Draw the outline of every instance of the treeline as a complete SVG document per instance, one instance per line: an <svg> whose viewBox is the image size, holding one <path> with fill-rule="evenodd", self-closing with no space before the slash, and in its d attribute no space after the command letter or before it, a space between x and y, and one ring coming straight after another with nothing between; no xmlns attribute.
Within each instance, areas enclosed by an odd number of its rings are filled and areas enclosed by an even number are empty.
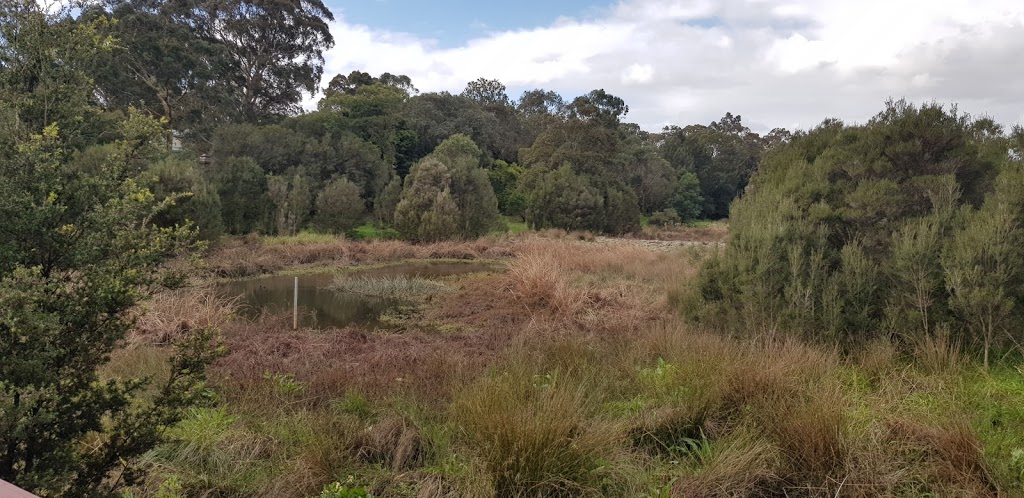
<svg viewBox="0 0 1024 498"><path fill-rule="evenodd" d="M247 233L292 234L306 227L341 233L368 221L398 230L403 237L418 240L474 236L501 227L500 214L520 218L536 228L553 227L620 233L637 230L642 214L662 223L727 216L729 203L742 191L765 151L789 137L783 129L761 138L731 113L708 125L671 126L652 134L624 121L629 106L621 99L600 89L570 99L544 89L529 90L513 101L499 81L482 78L469 83L461 93L420 93L407 75L352 73L332 78L314 112L301 112L301 95L316 92L323 73L323 52L334 45L327 22L333 17L321 0L209 0L174 2L167 0L110 0L87 3L78 16L60 19L71 28L93 30L105 46L89 55L80 81L51 81L53 99L63 99L58 86L89 86L92 112L63 131L81 149L110 142L117 118L133 107L163 122L179 152L153 166L145 177L154 193L191 192L161 219L167 223L195 220L205 237ZM28 108L25 122L33 131L64 118L41 102ZM460 152L454 155L437 151L449 139ZM10 26L14 34L23 35L29 26Z"/></svg>
<svg viewBox="0 0 1024 498"><path fill-rule="evenodd" d="M941 344L977 345L987 367L991 350L1010 351L1024 343L1024 200L1024 130L1018 127L1007 133L989 118L977 119L934 103L918 107L898 100L864 125L851 126L832 119L807 132L801 132L766 156L745 195L733 205L728 247L722 255L712 259L702 273L696 317L731 328L756 333L796 332L813 339L825 339L851 345L885 337L902 344L941 340Z"/></svg>
<svg viewBox="0 0 1024 498"><path fill-rule="evenodd" d="M512 103L500 81L481 79L469 83L461 94L439 93L416 94L409 77L355 72L332 79L316 111L266 124L225 124L212 131L208 164L197 166L201 172L192 191L210 193L207 199L194 198L197 221L210 232L291 234L307 226L341 233L369 219L398 230L406 239L423 240L477 236L500 226L499 214L521 218L535 228L555 227L613 233L635 232L643 214L667 222L726 217L730 202L741 193L765 150L786 140L789 134L780 130L764 138L746 128L739 117L728 114L715 124L667 128L661 133L649 133L621 120L629 109L623 100L600 89L567 101L553 92L533 89ZM425 231L410 219L428 217L435 226ZM219 212L207 208L218 203L222 206Z"/></svg>

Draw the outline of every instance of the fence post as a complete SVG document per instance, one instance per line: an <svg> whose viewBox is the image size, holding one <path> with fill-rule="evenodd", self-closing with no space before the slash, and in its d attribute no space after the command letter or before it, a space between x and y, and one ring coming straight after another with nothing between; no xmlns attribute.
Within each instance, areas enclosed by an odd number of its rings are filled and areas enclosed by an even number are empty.
<svg viewBox="0 0 1024 498"><path fill-rule="evenodd" d="M293 308L293 330L297 330L298 320L298 277L296 276L294 280Z"/></svg>

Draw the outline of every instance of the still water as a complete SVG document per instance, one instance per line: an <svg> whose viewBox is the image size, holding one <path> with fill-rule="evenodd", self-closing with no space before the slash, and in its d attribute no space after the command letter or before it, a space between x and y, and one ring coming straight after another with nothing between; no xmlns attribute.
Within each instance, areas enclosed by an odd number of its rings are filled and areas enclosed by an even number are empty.
<svg viewBox="0 0 1024 498"><path fill-rule="evenodd" d="M335 279L340 273L335 271L299 275L298 293L300 326L318 328L341 327L352 325L379 327L384 325L380 319L384 313L395 309L404 303L399 300L338 291L330 288ZM218 285L218 292L230 297L238 297L242 315L255 320L264 313L275 314L291 313L295 275L284 275L226 282ZM345 276L366 278L403 276L433 279L454 275L497 270L496 266L490 263L468 262L414 262L363 269L353 269L343 272Z"/></svg>

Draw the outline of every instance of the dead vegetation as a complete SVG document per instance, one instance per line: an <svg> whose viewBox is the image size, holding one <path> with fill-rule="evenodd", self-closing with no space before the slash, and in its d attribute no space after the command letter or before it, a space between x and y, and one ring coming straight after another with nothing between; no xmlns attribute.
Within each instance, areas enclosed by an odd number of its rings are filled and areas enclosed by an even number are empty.
<svg viewBox="0 0 1024 498"><path fill-rule="evenodd" d="M951 383L966 367L954 344L922 343L914 358L902 355L890 344L880 340L851 355L791 338L762 337L744 341L683 323L668 296L693 280L700 259L686 250L658 252L630 245L605 246L560 236L554 239L534 238L472 250L479 255L500 247L514 253L506 273L470 275L451 282L444 296L426 301L418 317L399 330L290 330L286 317L219 321L231 353L213 368L220 399L234 417L223 433L270 435L276 443L270 454L237 464L257 475L246 480L222 469L205 475L192 456L164 455L158 476L179 476L193 495L311 497L327 482L351 476L375 496L659 496L690 497L777 496L1011 496L1021 490L987 447L968 403L981 399L970 383ZM201 295L176 295L182 305L156 304L167 316L149 320L145 337L156 337L179 321L171 313L215 309ZM347 249L368 259L418 257L440 249L391 243L371 249ZM1005 414L1023 399L1011 397L1001 406L1000 448L1012 449L1024 421ZM233 443L215 441L205 452L233 451Z"/></svg>

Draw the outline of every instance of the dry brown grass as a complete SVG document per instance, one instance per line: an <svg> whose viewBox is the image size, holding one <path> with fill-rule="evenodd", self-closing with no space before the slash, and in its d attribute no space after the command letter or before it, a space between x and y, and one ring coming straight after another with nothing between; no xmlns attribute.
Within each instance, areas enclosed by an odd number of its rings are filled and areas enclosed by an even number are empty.
<svg viewBox="0 0 1024 498"><path fill-rule="evenodd" d="M727 222L721 221L704 224L700 226L691 226L681 225L661 227L653 226L643 227L640 233L635 236L639 238L653 240L699 242L723 242L727 239L729 231Z"/></svg>
<svg viewBox="0 0 1024 498"><path fill-rule="evenodd" d="M504 376L484 380L460 395L453 408L455 418L490 473L498 496L593 496L599 494L601 458L614 452L620 435L614 426L588 417L593 398L584 385L560 385L558 380L546 379L547 385L532 385L515 376Z"/></svg>
<svg viewBox="0 0 1024 498"><path fill-rule="evenodd" d="M197 328L221 328L234 318L237 306L236 301L217 294L211 287L192 287L158 294L151 299L140 304L134 312L135 325L128 337L130 344L144 343L168 345L184 331Z"/></svg>
<svg viewBox="0 0 1024 498"><path fill-rule="evenodd" d="M305 243L283 243L267 244L256 238L231 239L210 251L205 258L208 271L216 277L237 278L271 273L285 269L317 265L373 263L412 259L472 259L506 257L515 253L516 242L510 239L495 237L463 242L450 241L419 245L398 241L350 241L343 239Z"/></svg>
<svg viewBox="0 0 1024 498"><path fill-rule="evenodd" d="M325 443L306 447L266 489L291 497L352 468L373 469L365 485L378 496L641 496L673 479L672 497L780 496L996 496L978 438L956 411L924 420L905 401L909 395L943 392L949 369L959 364L948 342L919 348L920 372L888 342L873 343L850 358L834 348L787 338L738 339L682 322L666 295L691 281L699 263L685 251L660 252L633 245L591 243L560 233L477 247L467 243L414 246L398 242L334 244L345 248L344 257L328 251L303 260L317 265L320 258L369 261L493 253L496 247L514 254L505 274L470 275L449 282L452 291L424 304L421 317L398 331L291 331L286 317L269 316L257 323L237 319L222 324L231 354L213 367L214 378L227 404L251 417L270 420L298 412L329 413L332 400L356 390L376 407L400 399L433 415L423 421L400 410L374 410L380 417L345 417ZM289 398L274 392L266 373L291 374L303 389ZM451 436L450 445L439 445L431 437L440 431ZM167 312L160 327L172 327L180 319ZM192 304L166 308L187 314Z"/></svg>

